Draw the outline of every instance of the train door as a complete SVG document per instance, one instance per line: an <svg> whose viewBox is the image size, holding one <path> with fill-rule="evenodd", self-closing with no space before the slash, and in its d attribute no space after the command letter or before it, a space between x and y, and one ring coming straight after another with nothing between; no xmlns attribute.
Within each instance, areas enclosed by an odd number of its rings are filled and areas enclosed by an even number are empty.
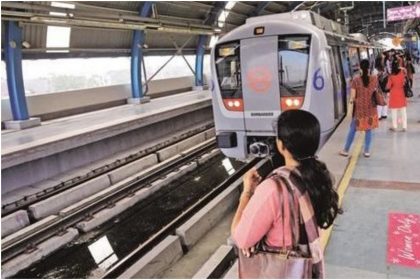
<svg viewBox="0 0 420 280"><path fill-rule="evenodd" d="M332 80L334 93L334 118L336 121L341 119L345 113L345 105L343 95L345 96L345 87L343 88L344 84L344 80L341 71L341 65L338 52L338 47L332 45L332 49L329 52L330 56Z"/></svg>
<svg viewBox="0 0 420 280"><path fill-rule="evenodd" d="M277 56L278 42L277 36L262 37L246 39L241 40L240 54L241 58L241 71L243 74L242 84L243 92L245 127L246 131L258 136L258 132L271 132L274 136L273 122L280 113L280 100L278 76L278 58Z"/></svg>
<svg viewBox="0 0 420 280"><path fill-rule="evenodd" d="M346 47L344 46L340 46L339 49L341 56L340 55L341 60L341 64L343 71L345 81L346 89L346 105L347 103L347 99L348 99L350 95L351 77L352 79L351 73L350 60L348 55L348 51Z"/></svg>
<svg viewBox="0 0 420 280"><path fill-rule="evenodd" d="M343 112L342 116L347 110L347 90L346 81L345 66L343 62L342 58L340 54L340 50L338 46L334 46L332 50L334 55L335 63L338 76L337 77L339 78L340 92L339 98L341 98L342 99L338 101L342 104L343 108Z"/></svg>

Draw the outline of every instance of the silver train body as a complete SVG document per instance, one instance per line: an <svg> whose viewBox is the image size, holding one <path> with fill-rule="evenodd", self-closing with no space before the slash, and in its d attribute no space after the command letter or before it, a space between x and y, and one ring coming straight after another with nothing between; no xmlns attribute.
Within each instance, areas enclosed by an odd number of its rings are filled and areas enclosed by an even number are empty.
<svg viewBox="0 0 420 280"><path fill-rule="evenodd" d="M211 68L212 74L211 87L214 117L218 145L226 156L241 159L245 159L252 156L266 156L273 153L276 133L276 121L281 112L290 109L301 109L309 111L317 117L321 125L321 147L347 113L346 107L352 75L358 70L361 58L370 58L373 66L374 56L378 49L372 45L348 34L343 26L311 12L297 12L249 18L245 24L229 32L218 41L211 53Z"/></svg>

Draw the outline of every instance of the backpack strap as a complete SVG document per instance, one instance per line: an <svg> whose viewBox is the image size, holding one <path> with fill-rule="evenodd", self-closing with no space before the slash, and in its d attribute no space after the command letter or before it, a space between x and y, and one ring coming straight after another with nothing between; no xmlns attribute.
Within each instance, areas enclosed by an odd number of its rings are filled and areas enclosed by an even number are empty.
<svg viewBox="0 0 420 280"><path fill-rule="evenodd" d="M298 201L297 205L299 210L299 220L304 226L304 230L300 232L307 236L301 236L302 238L306 237L308 244L315 242L319 237L319 231L316 219L311 200L307 191L302 191L290 181L290 175L291 171L287 169L282 168L277 170L278 177L282 179L282 181L294 191L297 197Z"/></svg>
<svg viewBox="0 0 420 280"><path fill-rule="evenodd" d="M269 177L274 181L278 188L280 194L280 200L282 212L283 238L283 247L286 248L285 244L286 222L286 215L289 215L289 226L292 238L292 249L297 249L300 239L300 227L301 221L298 200L290 185L285 178L275 173ZM288 203L289 207L289 211L287 214L285 204Z"/></svg>

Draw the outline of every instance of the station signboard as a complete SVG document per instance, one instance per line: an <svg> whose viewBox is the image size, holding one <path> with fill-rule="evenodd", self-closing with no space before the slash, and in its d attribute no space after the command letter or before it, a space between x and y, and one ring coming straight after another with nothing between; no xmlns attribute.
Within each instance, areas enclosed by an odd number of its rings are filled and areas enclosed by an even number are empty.
<svg viewBox="0 0 420 280"><path fill-rule="evenodd" d="M393 265L400 265L420 269L420 215L417 214L392 212L388 214L388 234L387 263Z"/></svg>
<svg viewBox="0 0 420 280"><path fill-rule="evenodd" d="M407 6L406 6L387 9L387 22L396 21L411 19L420 18L420 4L415 5Z"/></svg>

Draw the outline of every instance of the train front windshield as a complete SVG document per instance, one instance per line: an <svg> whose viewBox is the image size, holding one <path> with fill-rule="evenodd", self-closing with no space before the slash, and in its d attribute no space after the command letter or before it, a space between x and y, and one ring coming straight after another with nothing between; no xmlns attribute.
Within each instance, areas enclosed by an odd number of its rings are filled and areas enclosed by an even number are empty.
<svg viewBox="0 0 420 280"><path fill-rule="evenodd" d="M223 45L216 48L216 55L215 60L216 64L217 76L222 96L222 98L242 98L242 89L240 63L240 46L239 42L235 42Z"/></svg>
<svg viewBox="0 0 420 280"><path fill-rule="evenodd" d="M310 40L310 36L280 36L278 43L278 52L279 76L280 92L282 97L293 96L303 96L305 93L309 60Z"/></svg>
<svg viewBox="0 0 420 280"><path fill-rule="evenodd" d="M300 35L292 36L279 36L278 43L278 59L279 71L278 75L279 79L279 86L282 111L292 109L299 109L302 105L304 100L305 94L308 71L310 47L310 35Z"/></svg>

